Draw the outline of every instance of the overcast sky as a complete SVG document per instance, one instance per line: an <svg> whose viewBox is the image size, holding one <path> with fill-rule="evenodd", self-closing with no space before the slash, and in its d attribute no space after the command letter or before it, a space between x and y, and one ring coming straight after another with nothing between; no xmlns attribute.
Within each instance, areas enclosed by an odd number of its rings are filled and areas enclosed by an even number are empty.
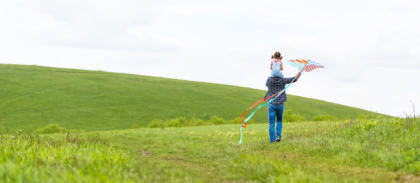
<svg viewBox="0 0 420 183"><path fill-rule="evenodd" d="M301 0L286 1L274 0L255 1L239 0L173 0L133 1L79 0L64 1L50 0L0 0L0 63L25 64L129 73L235 85L266 90L265 81L269 74L270 55L275 51L279 51L284 55L284 59L311 59L323 64L326 68L303 74L300 80L289 88L288 93L348 105L386 114L401 116L412 112L410 100L417 106L418 115L420 111L420 2L413 0L348 0L344 1L332 0L305 1ZM286 76L293 76L297 71L286 64L285 71Z"/></svg>

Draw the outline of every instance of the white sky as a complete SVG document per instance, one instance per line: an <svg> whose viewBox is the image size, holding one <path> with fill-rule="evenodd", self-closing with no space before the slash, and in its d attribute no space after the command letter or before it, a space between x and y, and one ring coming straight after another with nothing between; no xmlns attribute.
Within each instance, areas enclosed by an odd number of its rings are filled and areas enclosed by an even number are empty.
<svg viewBox="0 0 420 183"><path fill-rule="evenodd" d="M236 0L165 0L141 1L117 0L113 1L99 0L74 0L68 1L46 0L0 0L0 63L26 64L120 72L228 84L261 89L265 89L265 81L269 74L270 55L278 49L286 59L299 58L311 59L324 64L327 68L304 74L301 79L288 90L289 94L314 98L362 108L377 112L400 116L412 112L410 101L415 104L420 112L420 2L413 0L356 0L348 1L328 0L308 1L298 0L290 1L270 0L258 1ZM285 70L286 76L292 76L297 71L286 64Z"/></svg>

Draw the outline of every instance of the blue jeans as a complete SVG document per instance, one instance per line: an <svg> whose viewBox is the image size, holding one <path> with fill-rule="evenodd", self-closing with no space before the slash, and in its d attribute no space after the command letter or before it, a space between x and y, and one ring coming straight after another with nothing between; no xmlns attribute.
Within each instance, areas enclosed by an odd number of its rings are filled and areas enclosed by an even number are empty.
<svg viewBox="0 0 420 183"><path fill-rule="evenodd" d="M283 104L279 105L268 104L268 108L269 127L269 132L270 140L271 144L273 141L274 143L276 138L281 138L282 127L283 111ZM275 129L275 122L277 118L277 125Z"/></svg>

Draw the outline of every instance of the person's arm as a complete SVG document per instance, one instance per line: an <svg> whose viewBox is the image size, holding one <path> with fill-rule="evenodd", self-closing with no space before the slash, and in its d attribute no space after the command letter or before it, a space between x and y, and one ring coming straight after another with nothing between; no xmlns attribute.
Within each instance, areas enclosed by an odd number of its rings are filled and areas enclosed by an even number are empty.
<svg viewBox="0 0 420 183"><path fill-rule="evenodd" d="M291 81L296 82L298 80L301 75L301 72L300 72L298 73L297 73L295 77L285 78L283 80L284 83L287 84L293 82Z"/></svg>

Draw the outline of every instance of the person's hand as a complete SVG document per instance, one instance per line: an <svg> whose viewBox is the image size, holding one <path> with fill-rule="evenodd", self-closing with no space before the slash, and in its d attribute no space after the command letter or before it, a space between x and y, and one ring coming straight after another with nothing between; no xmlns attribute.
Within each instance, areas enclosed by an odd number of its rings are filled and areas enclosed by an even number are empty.
<svg viewBox="0 0 420 183"><path fill-rule="evenodd" d="M303 72L298 72L300 73L297 73L295 77L296 77L296 82L298 80L302 73Z"/></svg>

